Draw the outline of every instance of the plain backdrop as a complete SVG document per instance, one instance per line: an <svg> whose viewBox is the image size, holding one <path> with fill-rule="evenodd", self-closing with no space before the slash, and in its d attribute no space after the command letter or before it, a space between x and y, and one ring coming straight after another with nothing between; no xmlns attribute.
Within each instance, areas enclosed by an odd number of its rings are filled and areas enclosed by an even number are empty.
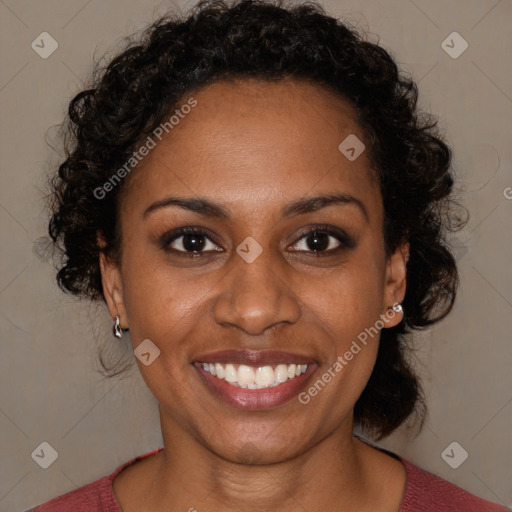
<svg viewBox="0 0 512 512"><path fill-rule="evenodd" d="M46 176L61 159L44 140L53 133L50 128L62 122L70 99L80 90L98 58L118 52L124 36L128 36L176 5L154 0L48 0L0 0L0 37L1 173L0 214L1 237L0 312L1 351L0 368L0 511L21 511L111 473L119 464L162 444L156 401L145 387L136 366L125 378L104 379L97 371L98 348L106 345L113 361L120 354L133 359L127 335L121 343L111 336L111 320L104 305L91 307L58 291L53 270L45 252L46 220L43 198ZM462 281L456 306L447 320L416 338L415 360L428 398L430 414L421 434L413 440L404 428L380 443L416 464L486 499L512 506L511 465L512 374L510 320L512 316L511 240L512 186L512 75L509 57L512 51L512 0L366 0L331 0L323 4L331 14L347 19L368 32L371 41L380 43L420 85L420 107L439 116L441 127L453 149L460 196L471 215L468 226L453 239ZM59 455L47 470L39 466L31 455L46 441ZM31 45L47 31L59 46L48 58L42 58ZM454 441L457 458L463 448L469 456L456 470L449 466L441 455ZM468 48L455 58L442 48L445 39L457 54L467 41Z"/></svg>

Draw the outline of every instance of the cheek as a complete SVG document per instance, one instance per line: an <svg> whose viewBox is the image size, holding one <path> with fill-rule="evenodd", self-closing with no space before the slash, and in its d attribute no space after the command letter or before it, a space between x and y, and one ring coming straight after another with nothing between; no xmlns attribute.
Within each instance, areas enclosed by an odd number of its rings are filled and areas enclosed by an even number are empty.
<svg viewBox="0 0 512 512"><path fill-rule="evenodd" d="M329 343L328 354L316 377L305 391L302 403L309 402L319 416L327 418L323 427L328 430L332 428L349 415L371 376L375 363L379 346L380 332L375 326L380 314L378 296L373 286L365 286L358 280L345 279L343 288L338 287L339 283L331 282L328 293L324 293L328 300L322 299L322 307L316 310L322 317L319 322Z"/></svg>
<svg viewBox="0 0 512 512"><path fill-rule="evenodd" d="M193 315L198 304L198 300L205 291L206 284L204 276L194 276L193 271L185 270L166 265L163 259L159 254L156 258L154 251L135 246L130 250L127 243L126 256L123 260L122 274L124 295L124 300L131 331L141 337L151 337L161 340L176 337L174 330L180 331L181 325L187 323L187 318Z"/></svg>
<svg viewBox="0 0 512 512"><path fill-rule="evenodd" d="M375 261L363 256L353 259L346 267L342 267L322 282L320 287L317 283L314 288L310 283L310 290L306 296L314 297L314 303L309 306L316 311L323 324L327 326L333 334L337 334L336 338L340 350L368 328L375 325L382 311L382 304L384 293L383 267Z"/></svg>
<svg viewBox="0 0 512 512"><path fill-rule="evenodd" d="M201 315L198 311L199 299L205 292L204 278L194 278L179 269L157 262L154 254L146 249L126 244L127 249L122 264L122 274L125 305L133 350L144 340L149 339L160 351L158 356L148 367L136 359L141 374L148 388L160 403L164 403L178 410L185 410L184 403L188 403L188 408L195 408L194 402L189 395L189 387L184 381L183 368L189 364L189 354L190 348L186 341Z"/></svg>
<svg viewBox="0 0 512 512"><path fill-rule="evenodd" d="M343 388L344 403L355 401L363 389L371 374L377 354L380 336L382 305L384 291L383 266L374 258L362 256L355 258L345 267L340 269L323 282L321 287L317 287L314 293L312 286L306 295L315 299L307 307L316 313L317 324L322 326L326 339L330 339L330 347L328 359L322 369L326 379L331 376L335 388Z"/></svg>

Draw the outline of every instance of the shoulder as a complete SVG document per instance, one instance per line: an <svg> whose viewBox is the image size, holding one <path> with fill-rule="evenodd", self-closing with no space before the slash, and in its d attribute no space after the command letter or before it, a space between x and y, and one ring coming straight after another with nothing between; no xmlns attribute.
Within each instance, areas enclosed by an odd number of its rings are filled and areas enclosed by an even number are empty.
<svg viewBox="0 0 512 512"><path fill-rule="evenodd" d="M447 481L433 474L418 467L399 456L407 471L407 480L400 512L458 512L506 512L510 510L503 506L482 499Z"/></svg>
<svg viewBox="0 0 512 512"><path fill-rule="evenodd" d="M161 450L161 447L136 457L124 463L120 466L111 474L103 477L84 486L52 499L27 511L28 512L123 512L113 491L113 482L115 478L123 469L137 461Z"/></svg>
<svg viewBox="0 0 512 512"><path fill-rule="evenodd" d="M76 512L95 512L103 511L122 512L120 508L115 508L115 502L110 501L108 491L110 483L108 475L104 477L84 486L57 497L39 505L27 512L63 512L72 510Z"/></svg>

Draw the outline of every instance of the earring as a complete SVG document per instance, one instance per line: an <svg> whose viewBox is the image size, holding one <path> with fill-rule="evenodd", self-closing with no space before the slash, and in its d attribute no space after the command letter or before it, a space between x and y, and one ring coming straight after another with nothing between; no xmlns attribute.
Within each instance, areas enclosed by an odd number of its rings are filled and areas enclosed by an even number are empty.
<svg viewBox="0 0 512 512"><path fill-rule="evenodd" d="M403 314L403 308L401 304L399 303L395 303L392 307L393 311L396 311L394 312Z"/></svg>
<svg viewBox="0 0 512 512"><path fill-rule="evenodd" d="M120 327L120 320L119 316L116 315L115 320L114 318L113 334L116 338L120 339L122 337L122 333L123 331Z"/></svg>
<svg viewBox="0 0 512 512"><path fill-rule="evenodd" d="M391 309L392 312L391 317L392 317L396 314L400 314L401 316L400 322L403 321L404 315L404 310L401 304L397 302L398 303L393 304L390 309Z"/></svg>

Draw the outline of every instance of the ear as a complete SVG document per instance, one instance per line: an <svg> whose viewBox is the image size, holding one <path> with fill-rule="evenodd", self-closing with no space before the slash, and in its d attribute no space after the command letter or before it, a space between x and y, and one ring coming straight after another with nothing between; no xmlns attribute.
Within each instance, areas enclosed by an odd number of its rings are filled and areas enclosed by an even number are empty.
<svg viewBox="0 0 512 512"><path fill-rule="evenodd" d="M127 323L128 321L125 307L121 273L118 265L103 252L100 252L99 260L104 297L109 311L113 319L116 315L120 317L120 327L124 329L128 327ZM105 245L102 238L98 237L98 244L101 248Z"/></svg>
<svg viewBox="0 0 512 512"><path fill-rule="evenodd" d="M407 263L409 259L409 244L408 242L397 247L394 253L389 257L386 268L384 297L383 310L381 317L385 328L393 327L399 323L403 319L403 314L397 313L391 309L394 304L402 302L405 296L406 286L406 279ZM392 310L392 314L388 313Z"/></svg>

